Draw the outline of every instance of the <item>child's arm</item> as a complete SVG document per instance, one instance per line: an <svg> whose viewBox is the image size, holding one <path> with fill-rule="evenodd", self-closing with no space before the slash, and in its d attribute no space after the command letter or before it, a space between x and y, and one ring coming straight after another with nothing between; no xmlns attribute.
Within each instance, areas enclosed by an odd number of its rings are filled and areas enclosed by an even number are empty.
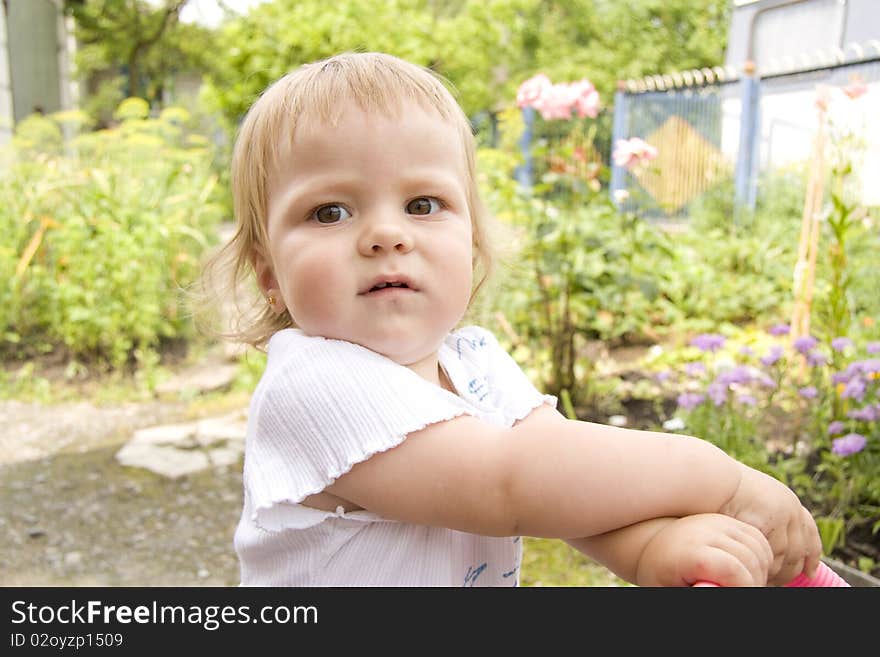
<svg viewBox="0 0 880 657"><path fill-rule="evenodd" d="M724 581L724 586L763 586L767 583L768 572L773 556L769 543L760 531L750 525L720 514L700 514L679 519L665 518L650 520L594 537L566 540L571 546L602 564L624 580L643 586L689 586L698 581Z"/></svg>
<svg viewBox="0 0 880 657"><path fill-rule="evenodd" d="M743 466L707 441L687 436L632 430L568 420L549 406L540 407L511 429L501 428L464 415L410 434L400 445L361 462L325 489L329 492L388 518L494 536L524 535L565 538L594 536L648 519L720 512L748 521L770 537L775 556L791 570L813 572L818 564L820 545L815 524L805 525L805 512L793 492L775 480Z"/></svg>

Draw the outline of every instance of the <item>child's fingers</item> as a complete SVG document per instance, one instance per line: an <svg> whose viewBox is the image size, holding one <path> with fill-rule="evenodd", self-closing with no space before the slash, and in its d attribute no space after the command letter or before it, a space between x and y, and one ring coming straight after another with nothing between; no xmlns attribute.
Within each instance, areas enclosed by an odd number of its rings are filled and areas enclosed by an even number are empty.
<svg viewBox="0 0 880 657"><path fill-rule="evenodd" d="M778 584L783 585L788 583L802 573L810 577L814 577L819 565L821 554L821 542L815 522L809 511L802 506L800 516L794 520L790 526L789 537L789 544L787 548L787 555L777 576Z"/></svg>
<svg viewBox="0 0 880 657"><path fill-rule="evenodd" d="M747 586L766 586L768 579L770 566L772 558L766 539L758 531L758 537L750 533L745 533L729 537L723 541L720 547L737 559L750 573L751 579Z"/></svg>
<svg viewBox="0 0 880 657"><path fill-rule="evenodd" d="M754 526L744 523L740 526L740 533L736 536L741 540L748 543L751 548L761 559L768 571L772 564L774 557L773 550L769 542L762 532Z"/></svg>
<svg viewBox="0 0 880 657"><path fill-rule="evenodd" d="M774 582L783 567L786 558L789 544L787 528L781 527L777 527L770 530L765 536L772 550L773 558L769 571L770 581Z"/></svg>
<svg viewBox="0 0 880 657"><path fill-rule="evenodd" d="M732 541L723 547L719 546L707 546L700 552L698 561L696 565L694 581L709 581L725 587L745 587L762 586L766 576L760 568L760 562L752 551L745 548L743 544L736 541Z"/></svg>
<svg viewBox="0 0 880 657"><path fill-rule="evenodd" d="M749 558L755 560L758 564L753 568L753 572L758 573L761 585L765 585L769 577L770 569L773 562L773 552L771 547L765 536L756 528L750 525L743 524L734 538L743 544L748 551Z"/></svg>
<svg viewBox="0 0 880 657"><path fill-rule="evenodd" d="M770 578L771 583L778 586L784 586L804 571L808 549L807 537L804 531L803 514L798 514L789 524L786 535L787 541L779 569Z"/></svg>

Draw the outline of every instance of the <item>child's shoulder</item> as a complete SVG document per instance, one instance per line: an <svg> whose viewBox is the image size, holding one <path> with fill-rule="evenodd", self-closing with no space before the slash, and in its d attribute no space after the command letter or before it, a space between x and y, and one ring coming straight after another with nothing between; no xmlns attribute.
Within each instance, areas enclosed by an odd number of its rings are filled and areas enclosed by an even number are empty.
<svg viewBox="0 0 880 657"><path fill-rule="evenodd" d="M272 335L267 344L268 363L286 360L298 355L311 360L318 358L323 354L330 355L343 353L349 356L360 356L368 358L381 356L370 350L355 343L321 336L309 335L297 328L287 328L278 331Z"/></svg>
<svg viewBox="0 0 880 657"><path fill-rule="evenodd" d="M261 377L258 388L265 389L280 386L301 385L311 385L326 378L328 374L339 371L372 373L376 377L389 367L390 361L385 357L357 344L341 340L309 335L297 328L288 328L277 331L270 339L267 346L266 368Z"/></svg>

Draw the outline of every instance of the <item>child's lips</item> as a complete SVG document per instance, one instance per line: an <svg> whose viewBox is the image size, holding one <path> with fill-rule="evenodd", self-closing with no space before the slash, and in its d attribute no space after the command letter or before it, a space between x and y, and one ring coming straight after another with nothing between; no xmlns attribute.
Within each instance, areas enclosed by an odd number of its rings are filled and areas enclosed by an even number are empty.
<svg viewBox="0 0 880 657"><path fill-rule="evenodd" d="M393 273L389 274L384 274L376 277L364 287L360 293L362 295L371 295L390 290L394 290L414 292L419 290L412 280L412 279L402 274Z"/></svg>
<svg viewBox="0 0 880 657"><path fill-rule="evenodd" d="M380 289L372 289L362 294L365 296L374 297L386 297L414 294L416 290L406 287L397 287L390 286Z"/></svg>

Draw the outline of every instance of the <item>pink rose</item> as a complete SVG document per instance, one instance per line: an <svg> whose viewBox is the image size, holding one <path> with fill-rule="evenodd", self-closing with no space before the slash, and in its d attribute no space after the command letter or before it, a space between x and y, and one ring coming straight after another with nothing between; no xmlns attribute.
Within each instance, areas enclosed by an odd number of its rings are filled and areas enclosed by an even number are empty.
<svg viewBox="0 0 880 657"><path fill-rule="evenodd" d="M533 106L546 88L551 86L551 81L545 74L540 73L521 83L518 89L516 99L517 105L521 108L529 106Z"/></svg>
<svg viewBox="0 0 880 657"><path fill-rule="evenodd" d="M617 140L612 156L616 165L628 168L632 168L638 165L643 165L659 156L657 149L638 137L634 137L627 140Z"/></svg>
<svg viewBox="0 0 880 657"><path fill-rule="evenodd" d="M599 94L592 83L585 78L577 82L572 83L570 86L575 99L574 107L579 117L585 117L596 118L599 110Z"/></svg>
<svg viewBox="0 0 880 657"><path fill-rule="evenodd" d="M566 119L570 119L572 108L577 100L576 93L569 84L559 83L544 88L540 96L532 105L535 109L539 111L544 120Z"/></svg>

